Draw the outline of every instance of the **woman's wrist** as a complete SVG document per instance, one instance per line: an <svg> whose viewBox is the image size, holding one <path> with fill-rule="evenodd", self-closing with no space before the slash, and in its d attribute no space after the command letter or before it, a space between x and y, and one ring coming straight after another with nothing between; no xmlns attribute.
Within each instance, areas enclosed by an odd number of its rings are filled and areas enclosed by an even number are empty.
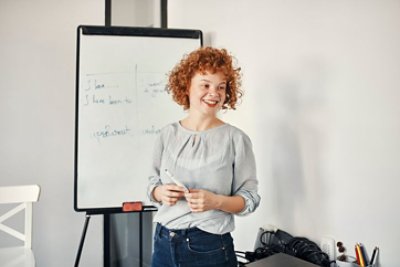
<svg viewBox="0 0 400 267"><path fill-rule="evenodd" d="M215 209L220 210L222 210L223 205L224 201L224 196L222 195L215 194L215 200L214 198L215 205Z"/></svg>
<svg viewBox="0 0 400 267"><path fill-rule="evenodd" d="M151 195L154 201L160 203L161 203L161 201L158 195L159 185L158 185L154 187L151 193Z"/></svg>
<svg viewBox="0 0 400 267"><path fill-rule="evenodd" d="M245 202L244 198L238 195L233 196L217 195L216 200L216 205L217 209L227 212L232 213L237 213L241 212L244 208L245 206Z"/></svg>

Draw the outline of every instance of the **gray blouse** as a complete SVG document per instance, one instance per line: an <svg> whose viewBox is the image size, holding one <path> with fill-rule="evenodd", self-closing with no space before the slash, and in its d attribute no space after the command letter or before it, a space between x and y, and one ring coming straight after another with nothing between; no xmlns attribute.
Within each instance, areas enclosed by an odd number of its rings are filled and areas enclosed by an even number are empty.
<svg viewBox="0 0 400 267"><path fill-rule="evenodd" d="M204 231L216 234L223 234L234 230L234 221L233 214L218 210L211 210L203 212L191 212L184 197L172 206L165 205L155 202L151 195L152 190L158 185L162 184L173 183L171 179L165 174L165 168L189 188L209 190L214 193L228 196L239 195L245 199L245 208L237 215L245 215L254 211L259 206L260 198L257 192L258 180L257 182L255 160L250 139L244 132L230 124L226 124L200 132L188 130L177 122L168 125L162 129L156 141L151 172L147 193L149 198L158 208L154 221L160 223L170 229L181 229L196 227Z"/></svg>

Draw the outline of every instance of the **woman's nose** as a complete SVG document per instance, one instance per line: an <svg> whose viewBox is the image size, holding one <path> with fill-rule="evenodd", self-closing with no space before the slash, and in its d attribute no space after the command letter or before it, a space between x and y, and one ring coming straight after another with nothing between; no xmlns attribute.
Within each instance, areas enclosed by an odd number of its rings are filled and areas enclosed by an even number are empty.
<svg viewBox="0 0 400 267"><path fill-rule="evenodd" d="M209 94L212 95L210 94L217 95L217 86L210 85L208 92L208 94Z"/></svg>

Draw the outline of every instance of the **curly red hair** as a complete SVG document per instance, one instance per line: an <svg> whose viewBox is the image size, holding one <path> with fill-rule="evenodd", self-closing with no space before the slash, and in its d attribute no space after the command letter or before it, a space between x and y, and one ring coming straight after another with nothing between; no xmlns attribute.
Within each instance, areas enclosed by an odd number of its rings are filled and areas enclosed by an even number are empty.
<svg viewBox="0 0 400 267"><path fill-rule="evenodd" d="M242 97L243 93L241 89L241 77L240 68L235 68L233 65L233 57L224 49L220 49L209 47L202 47L187 55L175 66L169 74L169 78L167 91L172 94L174 101L183 106L185 110L189 109L190 105L188 93L192 77L198 72L204 73L209 72L213 74L219 72L223 73L227 80L226 95L226 99L221 109L235 109L238 99Z"/></svg>

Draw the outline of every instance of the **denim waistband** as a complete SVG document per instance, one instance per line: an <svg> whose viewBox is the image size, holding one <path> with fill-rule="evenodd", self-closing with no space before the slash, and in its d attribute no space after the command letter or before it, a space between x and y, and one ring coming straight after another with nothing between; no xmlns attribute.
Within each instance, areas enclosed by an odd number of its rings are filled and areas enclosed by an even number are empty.
<svg viewBox="0 0 400 267"><path fill-rule="evenodd" d="M183 239L195 237L207 235L215 235L223 237L228 236L230 236L230 233L222 234L214 234L206 232L196 227L184 229L168 229L167 227L163 226L159 223L157 223L156 230L155 234L156 234L161 237L166 237L170 239L174 238L175 239Z"/></svg>
<svg viewBox="0 0 400 267"><path fill-rule="evenodd" d="M156 232L160 235L169 235L172 233L173 233L180 236L186 236L192 233L199 232L203 232L203 231L196 227L184 229L168 229L167 227L163 226L159 223L157 223Z"/></svg>

